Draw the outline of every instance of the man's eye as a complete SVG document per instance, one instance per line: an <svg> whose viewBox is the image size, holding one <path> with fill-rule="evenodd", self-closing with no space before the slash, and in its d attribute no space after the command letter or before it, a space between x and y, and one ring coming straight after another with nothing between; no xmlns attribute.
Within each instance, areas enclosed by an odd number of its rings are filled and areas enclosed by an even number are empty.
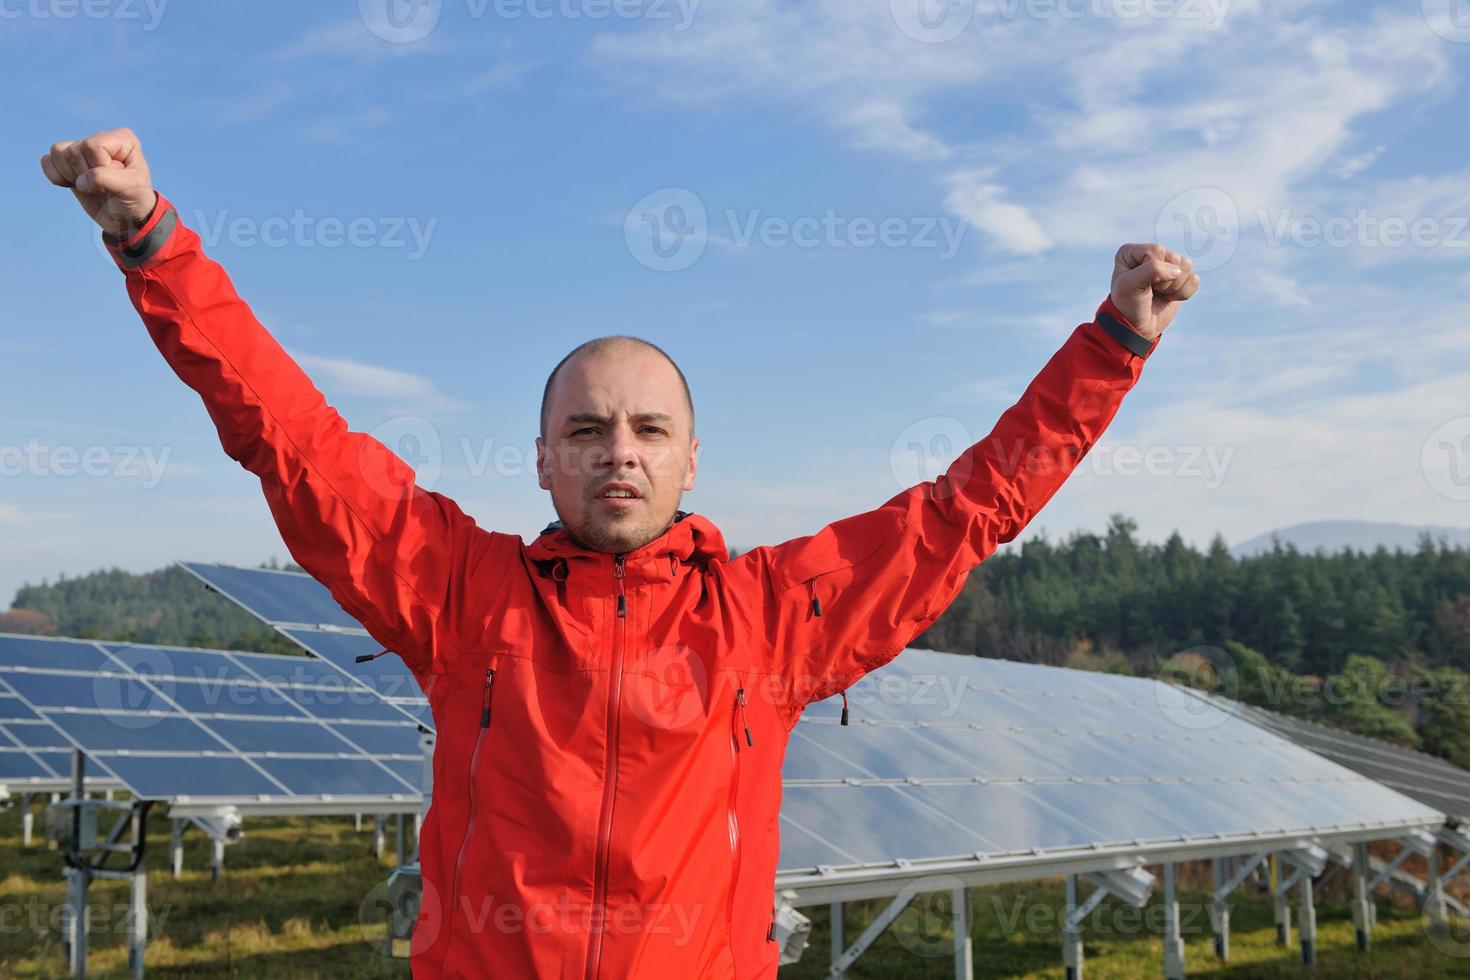
<svg viewBox="0 0 1470 980"><path fill-rule="evenodd" d="M584 427L573 432L572 435L579 435L585 432L593 432L596 430L591 427Z"/></svg>
<svg viewBox="0 0 1470 980"><path fill-rule="evenodd" d="M665 434L663 429L655 426L645 426L645 431L651 431L656 432L661 434Z"/></svg>

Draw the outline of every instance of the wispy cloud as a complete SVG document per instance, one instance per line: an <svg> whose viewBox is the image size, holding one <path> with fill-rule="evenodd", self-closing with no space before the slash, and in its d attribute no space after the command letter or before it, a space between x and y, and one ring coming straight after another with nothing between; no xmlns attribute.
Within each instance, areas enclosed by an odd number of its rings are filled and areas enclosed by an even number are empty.
<svg viewBox="0 0 1470 980"><path fill-rule="evenodd" d="M349 359L314 355L292 350L287 352L332 396L342 395L381 402L390 414L401 415L453 414L467 409L469 404L442 393L432 381L420 375Z"/></svg>

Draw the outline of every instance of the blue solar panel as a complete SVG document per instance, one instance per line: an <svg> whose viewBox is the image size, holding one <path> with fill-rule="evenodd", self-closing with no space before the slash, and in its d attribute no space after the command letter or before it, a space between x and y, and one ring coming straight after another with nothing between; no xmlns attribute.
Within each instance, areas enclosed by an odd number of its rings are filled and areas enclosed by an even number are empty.
<svg viewBox="0 0 1470 980"><path fill-rule="evenodd" d="M273 624L286 623L310 626L323 625L350 628L361 628L359 624L340 607L327 588L309 576L298 573L203 563L181 563L184 568L203 579L210 586Z"/></svg>
<svg viewBox="0 0 1470 980"><path fill-rule="evenodd" d="M421 780L405 781L393 764L423 765L416 723L328 665L306 658L67 640L42 641L0 633L0 713L10 704L16 717L0 729L0 770L33 775L56 762L68 773L70 749L79 748L142 797L206 802L220 796L237 805L298 804L303 808L346 796L370 803L387 799L413 801ZM18 732L38 743L26 754Z"/></svg>
<svg viewBox="0 0 1470 980"><path fill-rule="evenodd" d="M1434 826L1443 820L1439 813L1163 682L910 649L848 690L851 724L839 726L837 699L810 706L794 730L785 757L780 869L790 877L816 865L892 865L893 860L962 859L1113 845L1359 831L1379 826Z"/></svg>
<svg viewBox="0 0 1470 980"><path fill-rule="evenodd" d="M53 791L68 787L71 782L71 744L55 727L22 701L4 679L0 677L0 787L5 791ZM114 785L115 781L104 772L93 772L88 786L101 787Z"/></svg>
<svg viewBox="0 0 1470 980"><path fill-rule="evenodd" d="M369 689L431 731L433 724L426 697L400 657L383 649L358 622L340 613L336 618L325 618L324 604L336 605L329 592L319 583L306 574L201 563L182 563L183 567L220 594L232 600L322 660L344 676Z"/></svg>

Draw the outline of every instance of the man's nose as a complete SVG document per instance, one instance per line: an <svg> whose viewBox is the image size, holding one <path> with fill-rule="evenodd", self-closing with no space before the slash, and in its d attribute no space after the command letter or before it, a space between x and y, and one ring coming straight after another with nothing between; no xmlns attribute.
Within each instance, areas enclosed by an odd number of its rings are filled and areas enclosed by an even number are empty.
<svg viewBox="0 0 1470 980"><path fill-rule="evenodd" d="M614 469L621 469L636 464L639 458L639 446L630 428L620 426L612 432L608 448L611 463Z"/></svg>

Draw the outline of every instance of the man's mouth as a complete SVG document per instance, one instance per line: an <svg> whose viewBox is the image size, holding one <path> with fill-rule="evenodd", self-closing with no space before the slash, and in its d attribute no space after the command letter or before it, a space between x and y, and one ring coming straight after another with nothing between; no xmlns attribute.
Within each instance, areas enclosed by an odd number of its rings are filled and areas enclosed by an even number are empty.
<svg viewBox="0 0 1470 980"><path fill-rule="evenodd" d="M596 498L615 506L627 506L643 497L637 488L627 484L608 484L598 494Z"/></svg>

